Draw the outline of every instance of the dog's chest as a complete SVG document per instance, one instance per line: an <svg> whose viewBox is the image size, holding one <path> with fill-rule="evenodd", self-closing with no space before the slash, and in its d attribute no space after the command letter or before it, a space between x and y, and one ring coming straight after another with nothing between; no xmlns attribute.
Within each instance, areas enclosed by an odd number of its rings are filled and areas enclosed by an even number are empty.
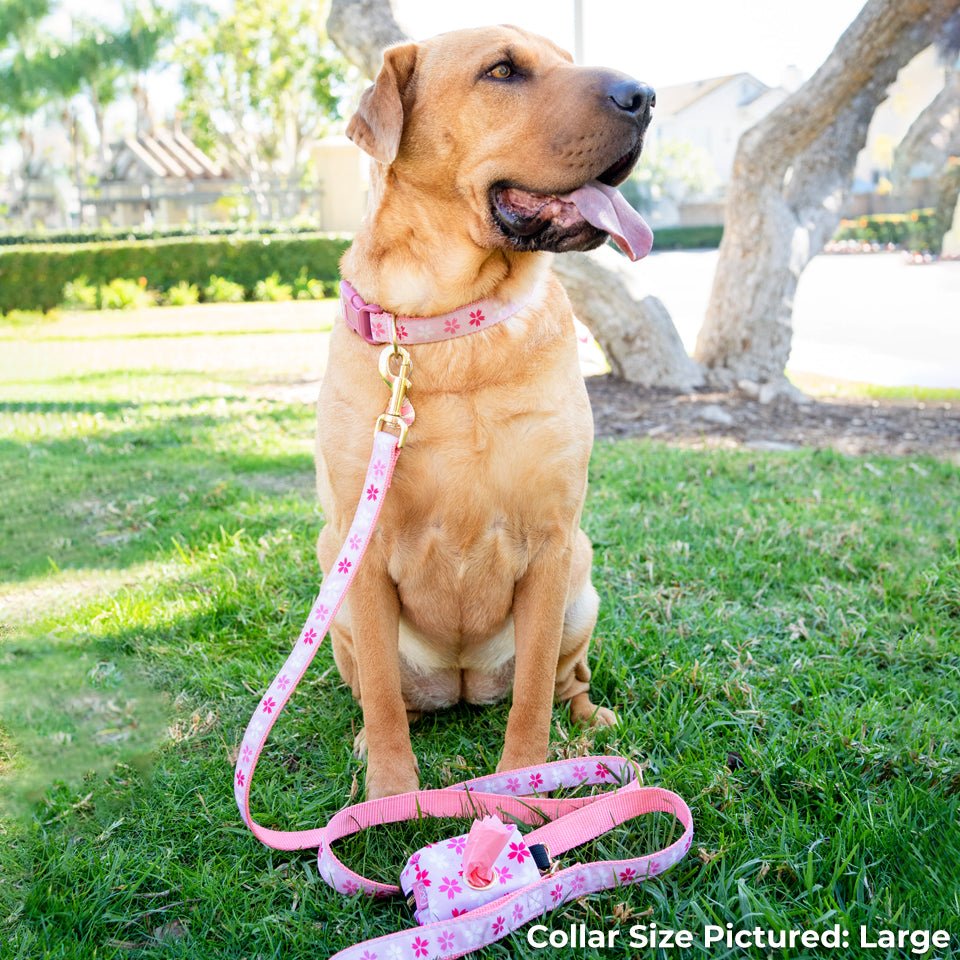
<svg viewBox="0 0 960 960"><path fill-rule="evenodd" d="M424 632L453 639L456 634L466 642L500 633L512 607L514 587L547 539L575 529L585 487L586 450L575 449L563 417L540 409L486 413L465 401L451 401L430 420L418 413L418 424L425 424L419 439L404 452L395 481L398 529L390 539L389 572L398 586L405 615ZM442 436L435 431L441 423L447 427Z"/></svg>

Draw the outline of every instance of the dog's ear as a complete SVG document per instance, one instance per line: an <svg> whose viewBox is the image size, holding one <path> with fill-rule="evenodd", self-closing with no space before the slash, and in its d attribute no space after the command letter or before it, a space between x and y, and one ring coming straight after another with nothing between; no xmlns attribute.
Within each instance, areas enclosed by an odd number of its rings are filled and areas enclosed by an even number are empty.
<svg viewBox="0 0 960 960"><path fill-rule="evenodd" d="M389 165L395 160L399 149L404 123L404 101L408 99L404 95L407 91L415 69L418 50L417 43L408 43L387 48L384 53L383 64L373 85L363 93L358 109L349 122L346 133L351 140L376 160Z"/></svg>

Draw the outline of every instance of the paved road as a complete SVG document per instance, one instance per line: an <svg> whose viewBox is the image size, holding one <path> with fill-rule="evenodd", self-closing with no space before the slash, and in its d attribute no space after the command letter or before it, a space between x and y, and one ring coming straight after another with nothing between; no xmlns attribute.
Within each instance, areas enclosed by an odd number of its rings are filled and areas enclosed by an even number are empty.
<svg viewBox="0 0 960 960"><path fill-rule="evenodd" d="M960 261L917 266L906 264L900 254L822 256L813 259L801 277L794 308L794 344L789 368L794 371L886 385L920 385L932 387L960 387ZM717 250L655 254L639 264L648 291L661 299L671 314L688 351L692 351L705 312L717 258Z"/></svg>

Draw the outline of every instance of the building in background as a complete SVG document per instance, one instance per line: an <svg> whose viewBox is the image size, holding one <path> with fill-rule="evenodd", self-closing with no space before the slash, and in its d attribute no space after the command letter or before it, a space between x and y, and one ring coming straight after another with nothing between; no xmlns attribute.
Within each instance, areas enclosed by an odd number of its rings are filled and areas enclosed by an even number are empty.
<svg viewBox="0 0 960 960"><path fill-rule="evenodd" d="M798 69L789 66L779 87L769 87L750 73L738 73L658 89L654 119L648 139L654 149L666 143L690 145L699 155L707 158L715 176L711 189L698 195L689 195L678 203L665 199L651 213L652 222L662 225L679 224L693 225L722 223L726 188L730 181L739 136L774 109L802 84ZM938 172L918 164L905 183L895 190L890 178L896 148L913 122L944 86L946 73L933 47L924 50L903 68L873 117L864 149L860 153L844 212L848 216L887 212L900 212L934 204L932 177Z"/></svg>

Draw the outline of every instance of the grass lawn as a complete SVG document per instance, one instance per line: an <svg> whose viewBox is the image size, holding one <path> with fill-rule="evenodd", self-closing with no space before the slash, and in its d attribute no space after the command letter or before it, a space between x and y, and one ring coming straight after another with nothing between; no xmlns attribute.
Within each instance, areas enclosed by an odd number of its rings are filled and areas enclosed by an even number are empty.
<svg viewBox="0 0 960 960"><path fill-rule="evenodd" d="M249 714L289 648L318 588L314 543L321 521L312 490L313 409L268 383L317 376L324 360L323 305L314 316L274 322L266 305L251 322L218 318L213 335L202 313L160 334L161 310L146 319L74 317L32 333L0 328L0 620L0 958L314 958L412 923L405 903L343 899L319 880L311 853L281 854L261 847L241 824L232 799L232 758ZM557 709L554 757L611 750L640 759L648 782L681 792L693 809L697 831L690 856L662 878L573 903L544 920L552 928L645 922L699 932L705 923L808 929L846 926L855 944L833 956L907 956L905 950L860 951L857 930L949 928L960 944L960 468L937 460L856 459L829 452L682 451L653 441L605 442L595 448L585 525L596 546L595 579L603 601L593 662L595 700L619 708L621 727L592 736L571 728ZM318 824L355 796L363 771L349 750L361 717L324 647L274 732L253 792L260 822L291 829ZM412 729L425 785L438 786L494 770L508 709L458 709L424 720ZM384 829L344 847L347 862L368 875L391 880L415 845L451 833L449 824ZM584 850L586 858L638 854L662 840L662 823L640 823ZM565 950L534 951L520 933L481 952L482 957L567 956ZM709 957L742 956L744 951L717 946ZM778 957L827 955L796 949Z"/></svg>

